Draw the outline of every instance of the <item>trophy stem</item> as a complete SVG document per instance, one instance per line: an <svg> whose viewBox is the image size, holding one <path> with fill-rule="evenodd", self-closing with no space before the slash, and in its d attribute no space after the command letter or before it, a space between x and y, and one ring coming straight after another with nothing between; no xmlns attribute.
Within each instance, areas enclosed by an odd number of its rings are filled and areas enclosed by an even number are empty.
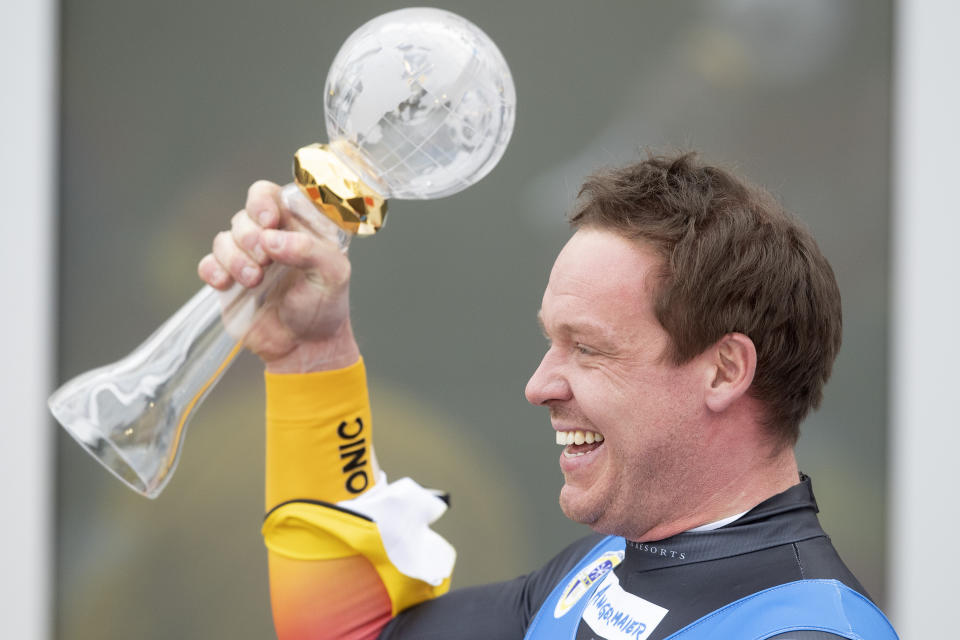
<svg viewBox="0 0 960 640"><path fill-rule="evenodd" d="M135 350L121 360L80 375L61 386L48 400L49 409L67 432L112 473L138 493L154 498L163 490L177 465L188 422L198 406L234 360L242 348L243 340L259 314L270 302L277 285L293 273L288 267L274 263L266 268L263 280L256 288L247 289L237 284L222 293L206 285ZM335 233L338 246L345 251L352 236L325 218L295 184L289 184L281 191L284 204L298 222L309 231L330 237Z"/></svg>

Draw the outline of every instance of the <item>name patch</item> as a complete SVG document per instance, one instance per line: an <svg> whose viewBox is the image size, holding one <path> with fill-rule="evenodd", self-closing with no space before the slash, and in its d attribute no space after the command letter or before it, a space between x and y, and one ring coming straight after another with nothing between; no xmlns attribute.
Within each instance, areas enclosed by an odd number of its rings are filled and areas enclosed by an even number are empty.
<svg viewBox="0 0 960 640"><path fill-rule="evenodd" d="M582 618L595 633L608 640L644 640L649 637L668 612L668 610L644 599L623 590L615 573L610 571L602 582L591 596L584 611Z"/></svg>

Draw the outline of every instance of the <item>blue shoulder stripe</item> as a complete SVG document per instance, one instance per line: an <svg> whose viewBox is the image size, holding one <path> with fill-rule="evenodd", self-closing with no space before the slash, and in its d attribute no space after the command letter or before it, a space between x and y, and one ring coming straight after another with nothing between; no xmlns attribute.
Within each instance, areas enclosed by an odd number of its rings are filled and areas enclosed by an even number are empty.
<svg viewBox="0 0 960 640"><path fill-rule="evenodd" d="M770 588L745 597L711 613L669 636L666 640L700 640L722 638L746 638L761 640L789 631L810 630L827 632L852 640L899 640L892 626L881 611L865 597L836 580L802 580Z"/></svg>

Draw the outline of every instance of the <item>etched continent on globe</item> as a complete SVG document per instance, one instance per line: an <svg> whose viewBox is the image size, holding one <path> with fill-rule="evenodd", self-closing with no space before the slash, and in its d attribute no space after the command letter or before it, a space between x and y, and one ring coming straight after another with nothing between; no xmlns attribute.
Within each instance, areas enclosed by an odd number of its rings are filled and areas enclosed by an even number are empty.
<svg viewBox="0 0 960 640"><path fill-rule="evenodd" d="M348 38L330 67L325 94L326 127L330 141L345 141L345 145L336 145L337 154L383 196L404 199L429 199L451 195L478 181L492 169L503 154L512 131L515 107L515 92L507 63L493 42L477 26L454 14L436 9L417 8L389 12L365 24Z"/></svg>

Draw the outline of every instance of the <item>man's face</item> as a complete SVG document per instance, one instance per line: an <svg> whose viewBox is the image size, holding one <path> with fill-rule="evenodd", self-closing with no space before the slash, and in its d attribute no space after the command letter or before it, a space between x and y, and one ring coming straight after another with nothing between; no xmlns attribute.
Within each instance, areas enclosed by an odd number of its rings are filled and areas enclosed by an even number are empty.
<svg viewBox="0 0 960 640"><path fill-rule="evenodd" d="M696 492L697 476L688 460L695 459L703 439L701 429L704 413L703 386L710 383L698 359L675 367L664 357L670 343L669 336L654 315L652 293L661 261L651 248L607 231L586 228L577 231L558 256L543 297L540 319L551 346L525 389L530 403L549 406L552 424L560 439L585 437L586 443L565 446L559 461L565 482L559 498L565 515L598 531L638 539L659 523L685 515Z"/></svg>

